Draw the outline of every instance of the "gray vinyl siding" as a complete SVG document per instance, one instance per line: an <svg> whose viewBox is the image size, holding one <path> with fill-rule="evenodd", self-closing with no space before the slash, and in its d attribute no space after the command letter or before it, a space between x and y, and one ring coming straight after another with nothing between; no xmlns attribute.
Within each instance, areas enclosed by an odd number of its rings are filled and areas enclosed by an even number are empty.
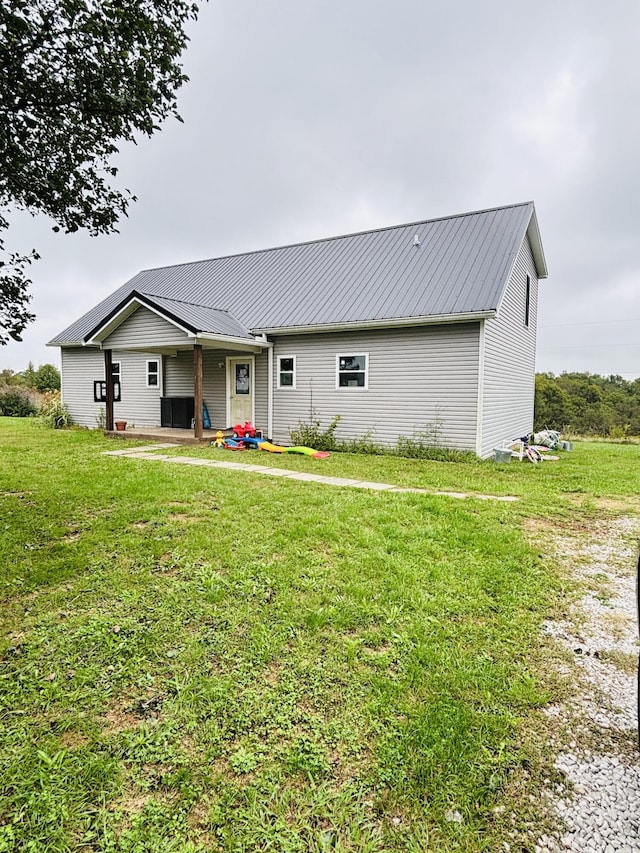
<svg viewBox="0 0 640 853"><path fill-rule="evenodd" d="M255 369L254 390L255 398L254 402L255 408L255 425L266 437L268 429L268 354L266 351L255 356Z"/></svg>
<svg viewBox="0 0 640 853"><path fill-rule="evenodd" d="M370 434L373 440L381 444L394 445L399 435L409 435L439 422L441 443L452 447L475 450L476 443L479 348L479 323L469 323L384 330L277 337L274 350L274 440L282 442L290 442L290 432L300 421L319 420L325 429L335 415L341 415L337 436L343 439L350 439ZM336 355L369 355L368 388L336 388ZM277 389L277 357L296 355L296 388Z"/></svg>
<svg viewBox="0 0 640 853"><path fill-rule="evenodd" d="M100 412L105 410L104 404L93 403L93 381L104 379L104 354L100 349L82 348L61 348L61 359L62 399L68 409L75 424L91 428L97 428L99 422ZM114 404L114 412L118 410L119 404Z"/></svg>
<svg viewBox="0 0 640 853"><path fill-rule="evenodd" d="M104 379L104 353L98 349L80 348L63 348L61 352L63 400L76 424L92 428L98 427L101 412L105 412L105 405L93 402L93 381ZM160 388L147 388L146 383L147 359L159 360L159 356L153 354L124 352L113 350L111 359L121 363L121 380L122 400L114 405L114 417L118 420L126 420L130 425L143 426L160 425Z"/></svg>
<svg viewBox="0 0 640 853"><path fill-rule="evenodd" d="M481 456L489 456L494 448L531 431L533 426L537 313L538 301L538 279L529 241L525 239L518 254L496 318L485 321L482 432ZM525 295L527 274L530 278L530 301L529 326L525 326Z"/></svg>
<svg viewBox="0 0 640 853"><path fill-rule="evenodd" d="M152 347L167 347L183 345L189 340L188 336L174 325L145 307L140 307L103 341L103 347L115 349L130 348L139 349L141 345Z"/></svg>

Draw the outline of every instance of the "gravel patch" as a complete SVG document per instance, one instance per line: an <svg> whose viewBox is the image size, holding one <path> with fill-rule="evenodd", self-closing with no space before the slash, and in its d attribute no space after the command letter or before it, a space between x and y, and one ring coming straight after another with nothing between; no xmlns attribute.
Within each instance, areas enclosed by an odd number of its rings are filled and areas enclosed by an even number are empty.
<svg viewBox="0 0 640 853"><path fill-rule="evenodd" d="M588 535L558 537L554 542L555 551L570 575L584 585L585 595L565 622L546 622L544 632L571 653L576 663L579 677L574 695L567 702L549 707L546 712L553 722L551 745L555 752L555 766L564 780L544 791L548 810L558 818L558 830L536 839L535 853L586 853L629 853L640 850L640 758L637 746L637 675L630 665L619 667L617 661L633 662L639 651L636 594L636 573L640 519L625 517L613 521L596 524Z"/></svg>

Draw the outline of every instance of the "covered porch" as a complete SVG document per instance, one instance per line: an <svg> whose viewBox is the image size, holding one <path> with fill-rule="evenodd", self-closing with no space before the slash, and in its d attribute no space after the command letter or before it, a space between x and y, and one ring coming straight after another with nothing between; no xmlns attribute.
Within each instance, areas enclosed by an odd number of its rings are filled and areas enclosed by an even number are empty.
<svg viewBox="0 0 640 853"><path fill-rule="evenodd" d="M103 350L105 384L105 433L119 437L201 443L214 440L216 430L226 431L235 424L250 421L255 424L257 390L262 402L258 428L270 435L272 431L273 344L263 335L253 335L226 312L213 309L200 309L145 294L134 293L91 335L89 343ZM123 370L127 353L146 359L146 404L152 391L157 397L157 423L152 423L156 416L148 409L143 427L127 411L135 410L135 398L128 396L134 393ZM115 428L114 403L119 400L118 409L129 423L124 434ZM259 382L257 378L257 363L261 364Z"/></svg>

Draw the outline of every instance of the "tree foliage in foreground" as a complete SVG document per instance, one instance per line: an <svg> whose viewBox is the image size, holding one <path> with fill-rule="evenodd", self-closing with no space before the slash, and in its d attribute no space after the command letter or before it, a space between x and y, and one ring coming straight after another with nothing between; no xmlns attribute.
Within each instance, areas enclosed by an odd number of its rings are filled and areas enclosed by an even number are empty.
<svg viewBox="0 0 640 853"><path fill-rule="evenodd" d="M197 4L179 0L0 0L0 344L21 339L21 333L34 316L27 307L30 300L27 268L38 256L35 250L26 255L5 251L5 239L11 209L46 214L55 221L54 231L74 232L82 228L94 235L113 232L135 195L110 185L118 172L111 160L123 142L135 142L140 135L151 136L168 115L178 118L176 93L186 79L178 60L188 41L185 31L186 22L197 17Z"/></svg>
<svg viewBox="0 0 640 853"><path fill-rule="evenodd" d="M535 429L550 428L578 434L622 437L626 435L640 435L640 378L629 382L618 375L603 376L586 373L564 373L557 377L552 373L536 374L535 407Z"/></svg>

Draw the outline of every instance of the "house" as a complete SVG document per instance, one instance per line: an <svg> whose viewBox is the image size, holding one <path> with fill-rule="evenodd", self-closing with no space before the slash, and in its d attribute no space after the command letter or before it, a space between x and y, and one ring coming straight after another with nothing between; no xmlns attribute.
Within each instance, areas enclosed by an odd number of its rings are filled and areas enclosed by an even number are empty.
<svg viewBox="0 0 640 853"><path fill-rule="evenodd" d="M121 400L114 402L111 382L108 387L107 426L114 415L138 426L190 425L193 415L195 437L202 437L202 400L206 403L214 429L250 420L266 435L285 444L298 423L319 420L325 427L336 414L342 415L337 435L348 440L369 433L377 443L389 444L416 431L436 432L442 444L488 456L497 444L532 430L533 417L538 281L548 275L533 202L523 203L254 252L142 271L49 342L61 348L63 399L76 423L95 428L105 404L94 402L94 382L112 374L120 382Z"/></svg>

